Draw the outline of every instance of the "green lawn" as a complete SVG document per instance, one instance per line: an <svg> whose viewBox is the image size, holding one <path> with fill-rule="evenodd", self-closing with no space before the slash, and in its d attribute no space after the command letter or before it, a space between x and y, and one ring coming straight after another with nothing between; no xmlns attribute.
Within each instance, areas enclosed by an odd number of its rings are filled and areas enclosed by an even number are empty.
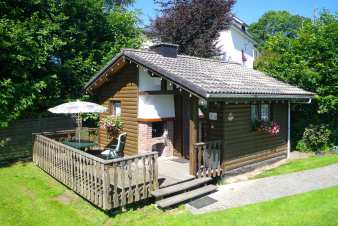
<svg viewBox="0 0 338 226"><path fill-rule="evenodd" d="M260 178L264 177L273 176L289 173L312 169L326 166L331 164L338 163L338 155L336 154L326 154L328 155L320 156L313 156L305 159L293 160L286 164L278 167L277 168L266 171L256 176L255 178Z"/></svg>
<svg viewBox="0 0 338 226"><path fill-rule="evenodd" d="M164 212L155 208L153 204L133 210L131 209L123 213L119 213L110 217L101 211L90 205L86 201L71 193L63 186L54 180L32 164L28 163L26 164L16 164L9 166L0 167L0 221L2 226L11 225L23 225L27 226L32 225L36 226L43 225L136 225L213 225L249 226L276 225L308 225L319 226L338 225L338 186L331 188L253 205L217 212L201 215L192 215L184 209L184 206Z"/></svg>

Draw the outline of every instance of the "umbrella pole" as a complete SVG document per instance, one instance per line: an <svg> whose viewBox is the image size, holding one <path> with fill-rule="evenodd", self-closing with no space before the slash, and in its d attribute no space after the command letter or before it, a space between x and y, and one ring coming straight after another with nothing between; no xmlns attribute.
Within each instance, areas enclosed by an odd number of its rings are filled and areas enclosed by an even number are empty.
<svg viewBox="0 0 338 226"><path fill-rule="evenodd" d="M77 134L79 134L78 138L78 142L80 143L81 137L81 126L82 128L81 123L81 117L80 113L77 114L78 118L77 116L78 129L79 133Z"/></svg>

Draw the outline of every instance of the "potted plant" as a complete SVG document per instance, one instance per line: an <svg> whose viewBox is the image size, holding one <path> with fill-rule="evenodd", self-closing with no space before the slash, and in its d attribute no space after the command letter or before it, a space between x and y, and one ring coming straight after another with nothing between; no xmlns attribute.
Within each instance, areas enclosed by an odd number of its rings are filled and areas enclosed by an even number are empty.
<svg viewBox="0 0 338 226"><path fill-rule="evenodd" d="M123 123L120 116L116 116L108 115L110 116L106 116L100 123L101 128L105 128L109 139L114 138L115 138L119 135L123 128Z"/></svg>
<svg viewBox="0 0 338 226"><path fill-rule="evenodd" d="M280 125L276 122L272 121L268 121L256 120L253 124L253 129L257 132L259 132L264 131L273 136L276 136L280 131Z"/></svg>

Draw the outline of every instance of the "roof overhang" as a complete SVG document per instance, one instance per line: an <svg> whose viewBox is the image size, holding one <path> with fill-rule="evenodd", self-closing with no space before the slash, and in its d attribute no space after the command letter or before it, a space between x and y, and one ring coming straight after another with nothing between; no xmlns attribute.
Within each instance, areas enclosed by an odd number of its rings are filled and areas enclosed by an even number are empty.
<svg viewBox="0 0 338 226"><path fill-rule="evenodd" d="M131 61L145 68L146 68L153 73L164 78L165 79L175 84L179 85L180 88L194 94L196 96L200 98L206 99L207 97L207 92L203 89L198 86L197 86L191 82L184 80L178 76L162 68L150 63L146 62L141 58L127 53L123 51L115 57L110 61L91 79L85 84L84 88L87 92L91 92L90 90L93 85L100 77L109 71L110 67L114 65L118 60L122 58L126 61Z"/></svg>
<svg viewBox="0 0 338 226"><path fill-rule="evenodd" d="M89 90L100 77L104 74L108 72L109 68L123 56L123 52L121 52L117 55L111 60L98 72L86 83L84 87L85 91L89 91Z"/></svg>
<svg viewBox="0 0 338 226"><path fill-rule="evenodd" d="M238 99L249 101L257 101L268 100L266 101L273 100L284 100L289 101L293 103L307 103L309 104L313 98L313 95L302 95L292 94L288 95L274 94L230 94L217 93L213 94L208 94L208 99L211 100L225 100L223 101Z"/></svg>

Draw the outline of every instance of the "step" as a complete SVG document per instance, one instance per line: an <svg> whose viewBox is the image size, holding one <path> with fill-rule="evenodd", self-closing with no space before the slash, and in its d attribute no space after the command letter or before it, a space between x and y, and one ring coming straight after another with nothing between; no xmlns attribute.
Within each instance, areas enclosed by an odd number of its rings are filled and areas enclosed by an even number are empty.
<svg viewBox="0 0 338 226"><path fill-rule="evenodd" d="M181 179L179 180L168 177L163 177L159 176L159 182L162 178L164 180L160 185L159 187L160 189L175 185L187 182L188 181L190 181L196 178L196 177L193 176L185 178L186 179Z"/></svg>
<svg viewBox="0 0 338 226"><path fill-rule="evenodd" d="M156 198L164 197L165 196L187 190L191 188L196 187L200 185L204 184L211 181L213 179L211 178L205 177L207 178L200 178L192 180L174 185L159 189L152 192L151 194Z"/></svg>
<svg viewBox="0 0 338 226"><path fill-rule="evenodd" d="M159 207L164 209L169 207L189 200L209 193L216 190L217 188L217 186L213 185L208 185L200 188L174 196L164 199L157 201L156 204Z"/></svg>

